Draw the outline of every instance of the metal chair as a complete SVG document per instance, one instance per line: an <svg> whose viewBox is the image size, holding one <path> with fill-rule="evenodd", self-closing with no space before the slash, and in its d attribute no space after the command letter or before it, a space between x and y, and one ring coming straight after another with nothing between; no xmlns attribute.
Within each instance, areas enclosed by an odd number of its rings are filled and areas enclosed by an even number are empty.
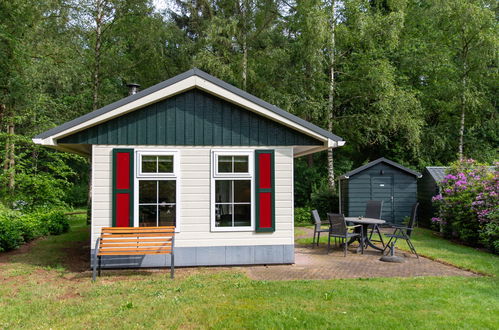
<svg viewBox="0 0 499 330"><path fill-rule="evenodd" d="M325 229L322 228L322 222L320 218L319 214L317 210L312 210L311 212L314 222L314 233L313 238L312 247L314 247L314 245L319 245L320 235L322 232L329 232L329 228ZM317 237L317 241L315 244L316 235Z"/></svg>
<svg viewBox="0 0 499 330"><path fill-rule="evenodd" d="M394 255L394 248L396 243L398 239L404 239L407 243L412 253L414 253L419 260L419 257L413 244L412 243L410 238L413 231L417 215L417 211L418 209L419 203L415 203L412 208L411 215L407 226L403 226L393 225L391 226L396 230L391 234L385 234L385 236L390 238L388 242L383 251L383 253L388 249L390 249L391 255Z"/></svg>
<svg viewBox="0 0 499 330"><path fill-rule="evenodd" d="M368 218L381 219L382 211L383 201L373 200L368 200L366 206L365 213L364 217ZM369 240L372 241L381 242L384 248L385 245L378 225L375 224L369 234ZM380 239L381 240L373 240L372 237L375 231L378 235Z"/></svg>
<svg viewBox="0 0 499 330"><path fill-rule="evenodd" d="M364 250L364 241L363 232L361 228L359 232L349 232L350 229L357 227L361 227L361 225L350 226L348 227L345 220L343 214L337 214L329 213L327 214L330 227L328 241L328 248L327 252L329 253L330 249L330 245L331 237L338 238L342 238L344 246L344 255L346 258L348 244L346 240L353 238L360 238L361 253L363 254Z"/></svg>

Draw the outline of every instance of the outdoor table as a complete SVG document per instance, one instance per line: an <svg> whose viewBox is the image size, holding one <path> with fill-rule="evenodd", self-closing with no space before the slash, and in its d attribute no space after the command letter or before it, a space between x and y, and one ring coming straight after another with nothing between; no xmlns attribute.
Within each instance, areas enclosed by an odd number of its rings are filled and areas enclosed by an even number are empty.
<svg viewBox="0 0 499 330"><path fill-rule="evenodd" d="M377 250L382 251L383 251L383 249L378 247L372 243L368 236L368 227L371 225L380 225L386 223L386 221L384 220L372 218L354 217L346 217L345 220L352 223L362 225L362 230L364 239L363 243L365 247L369 246ZM351 243L350 241L349 244Z"/></svg>

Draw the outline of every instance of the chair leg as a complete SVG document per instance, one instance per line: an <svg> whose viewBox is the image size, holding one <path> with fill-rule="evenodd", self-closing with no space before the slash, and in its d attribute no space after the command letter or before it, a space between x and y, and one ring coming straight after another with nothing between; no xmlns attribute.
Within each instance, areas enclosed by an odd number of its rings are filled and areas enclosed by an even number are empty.
<svg viewBox="0 0 499 330"><path fill-rule="evenodd" d="M386 250L390 248L389 247L393 239L393 237L390 237L389 241L388 241L383 250L383 255L384 255Z"/></svg>
<svg viewBox="0 0 499 330"><path fill-rule="evenodd" d="M416 255L417 259L419 259L419 255L417 253L415 248L410 239L409 237L406 241L407 241L407 243L409 246L411 250L411 252L412 252Z"/></svg>
<svg viewBox="0 0 499 330"><path fill-rule="evenodd" d="M330 243L331 237L332 236L328 235L328 243L327 254L329 254L330 250Z"/></svg>
<svg viewBox="0 0 499 330"><path fill-rule="evenodd" d="M348 246L347 242L347 238L345 236L344 241L344 257L346 257L347 253L347 246Z"/></svg>
<svg viewBox="0 0 499 330"><path fill-rule="evenodd" d="M320 238L320 232L317 232L317 238L316 245L319 246Z"/></svg>
<svg viewBox="0 0 499 330"><path fill-rule="evenodd" d="M313 235L312 248L316 247L315 246L315 240L316 232L315 229Z"/></svg>
<svg viewBox="0 0 499 330"><path fill-rule="evenodd" d="M384 243L382 235L380 231L379 226L376 226L377 232L379 236L380 240L381 243L383 247L385 246Z"/></svg>
<svg viewBox="0 0 499 330"><path fill-rule="evenodd" d="M361 233L361 254L364 254L364 235L362 230Z"/></svg>

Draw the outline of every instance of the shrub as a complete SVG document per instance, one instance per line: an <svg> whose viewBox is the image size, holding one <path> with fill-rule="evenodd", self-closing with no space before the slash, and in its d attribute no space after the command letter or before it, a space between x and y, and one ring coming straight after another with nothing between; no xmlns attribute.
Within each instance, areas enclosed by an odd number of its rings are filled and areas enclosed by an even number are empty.
<svg viewBox="0 0 499 330"><path fill-rule="evenodd" d="M39 210L31 213L23 214L18 211L9 210L2 206L0 209L0 252L6 251L18 248L22 244L30 241L41 236L50 235L59 235L69 230L69 222L67 217L62 210Z"/></svg>
<svg viewBox="0 0 499 330"><path fill-rule="evenodd" d="M473 245L483 244L493 251L497 252L499 243L499 194L499 176L497 170L492 171L486 166L477 164L472 160L466 160L452 165L440 186L442 193L432 198L438 209L438 217L431 219L440 225L445 236L459 239L466 243Z"/></svg>
<svg viewBox="0 0 499 330"><path fill-rule="evenodd" d="M6 251L18 248L24 241L22 227L19 222L19 214L16 212L8 210L0 206L0 252Z"/></svg>
<svg viewBox="0 0 499 330"><path fill-rule="evenodd" d="M308 225L313 224L311 213L312 208L308 207L298 207L294 209L294 217L295 225Z"/></svg>
<svg viewBox="0 0 499 330"><path fill-rule="evenodd" d="M40 215L40 220L44 223L47 230L49 234L54 235L59 235L68 231L70 226L69 223L68 218L62 210L52 210Z"/></svg>
<svg viewBox="0 0 499 330"><path fill-rule="evenodd" d="M311 198L311 205L312 209L317 209L322 220L327 218L327 213L338 213L339 208L338 201L338 196L332 192L326 184L324 184L319 187L314 189Z"/></svg>

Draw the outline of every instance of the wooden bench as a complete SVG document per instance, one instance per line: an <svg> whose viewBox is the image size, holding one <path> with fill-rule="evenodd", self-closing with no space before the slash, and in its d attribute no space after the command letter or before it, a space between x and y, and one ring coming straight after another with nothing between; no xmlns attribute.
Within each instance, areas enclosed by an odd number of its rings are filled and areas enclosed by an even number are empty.
<svg viewBox="0 0 499 330"><path fill-rule="evenodd" d="M100 277L101 269L101 262L102 256L119 256L142 255L147 255L170 254L171 258L170 273L172 278L174 278L174 244L175 226L165 226L161 227L106 227L101 229L101 235L98 239L95 246L93 264L93 271L92 278L95 282L97 269Z"/></svg>

